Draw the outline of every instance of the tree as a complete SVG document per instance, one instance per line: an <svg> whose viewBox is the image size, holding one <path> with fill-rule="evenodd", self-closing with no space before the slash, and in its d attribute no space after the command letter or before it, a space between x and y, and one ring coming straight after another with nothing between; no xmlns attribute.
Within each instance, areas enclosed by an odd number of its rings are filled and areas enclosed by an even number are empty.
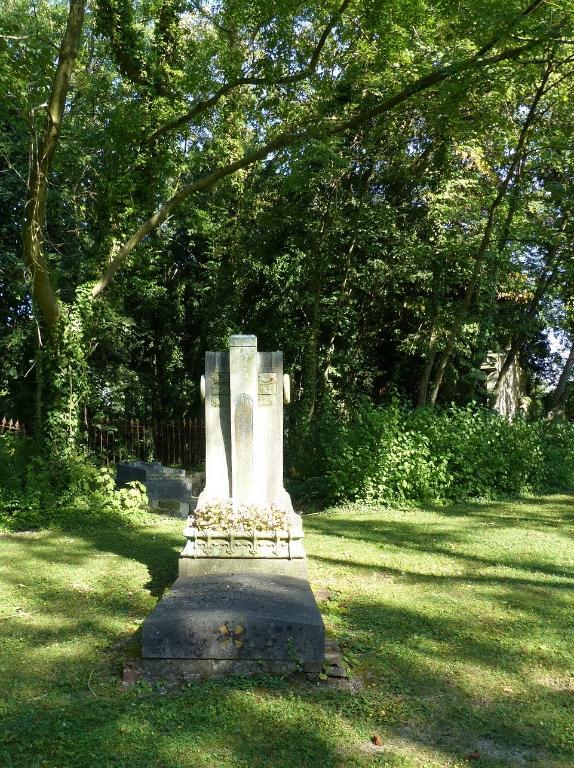
<svg viewBox="0 0 574 768"><path fill-rule="evenodd" d="M145 246L148 257L162 249L152 238L160 226L175 234L178 216L222 179L240 176L249 169L266 174L272 166L292 168L307 146L321 146L328 152L331 143L374 130L386 140L385 132L394 128L393 116L412 108L425 118L428 110L474 83L481 99L496 85L496 74L502 67L506 77L516 82L538 65L530 61L549 45L567 47L572 15L567 7L550 9L543 0L534 0L524 8L515 3L486 14L478 4L454 22L451 7L442 13L422 2L406 14L401 36L389 36L387 23L394 13L405 10L399 0L390 8L357 8L348 0L330 9L285 3L269 17L268 5L260 2L241 9L226 3L209 11L172 0L146 6L123 0L100 0L84 19L84 2L70 0L47 98L44 124L40 124L42 88L32 88L14 98L27 104L30 117L31 155L23 232L24 254L42 327L39 363L42 415L40 421L52 446L74 446L80 404L85 397L87 356L96 346L95 334L113 323L113 314L98 301L116 280L117 272ZM317 270L308 370L317 370L317 328L323 271ZM350 264L360 254L359 238L341 231L352 256L343 259L342 295L348 296ZM31 16L24 38L43 48L44 28ZM29 44L8 33L3 40L17 61ZM12 23L27 9L25 0L12 0L4 17ZM46 252L47 231L62 233L59 251ZM427 15L413 43L408 24ZM42 11L59 21L63 6L50 4ZM363 193L366 200L378 177L376 171ZM48 69L45 59L36 70L42 82ZM332 316L341 323L343 299ZM329 340L338 337L336 328L327 330ZM229 139L224 132L233 125Z"/></svg>

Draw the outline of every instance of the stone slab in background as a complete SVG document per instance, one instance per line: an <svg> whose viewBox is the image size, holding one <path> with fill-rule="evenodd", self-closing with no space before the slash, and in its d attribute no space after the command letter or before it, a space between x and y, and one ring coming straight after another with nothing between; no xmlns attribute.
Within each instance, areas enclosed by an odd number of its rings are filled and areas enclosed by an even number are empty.
<svg viewBox="0 0 574 768"><path fill-rule="evenodd" d="M183 469L167 467L158 462L150 462L134 461L136 462L120 463L116 465L116 484L118 488L125 487L129 482L138 481L145 485L150 504L153 508L185 518L195 507L196 500L205 484L205 472L192 472L188 473Z"/></svg>
<svg viewBox="0 0 574 768"><path fill-rule="evenodd" d="M150 499L150 507L165 515L182 519L186 519L192 510L192 501L184 502L176 500L164 500Z"/></svg>

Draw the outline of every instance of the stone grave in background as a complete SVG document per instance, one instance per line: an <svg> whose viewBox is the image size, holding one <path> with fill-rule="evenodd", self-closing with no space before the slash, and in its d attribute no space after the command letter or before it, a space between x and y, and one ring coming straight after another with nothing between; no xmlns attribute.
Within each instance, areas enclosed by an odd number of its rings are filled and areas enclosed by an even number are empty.
<svg viewBox="0 0 574 768"><path fill-rule="evenodd" d="M142 630L142 672L150 679L174 675L189 679L228 673L283 672L297 666L316 673L321 670L325 651L324 625L307 578L302 524L283 485L283 401L289 402L289 380L283 373L282 352L258 352L256 337L231 335L228 351L206 352L202 391L205 401L206 442L206 485L184 531L186 542L179 560L179 578L144 622ZM281 525L250 527L250 514L253 520L279 520ZM223 509L230 524L206 524Z"/></svg>
<svg viewBox="0 0 574 768"><path fill-rule="evenodd" d="M118 488L125 487L128 482L138 481L145 485L151 507L167 513L174 512L185 518L194 507L198 496L204 485L204 473L196 472L187 473L184 469L167 467L158 462L135 461L127 463L119 463L116 467L116 484Z"/></svg>

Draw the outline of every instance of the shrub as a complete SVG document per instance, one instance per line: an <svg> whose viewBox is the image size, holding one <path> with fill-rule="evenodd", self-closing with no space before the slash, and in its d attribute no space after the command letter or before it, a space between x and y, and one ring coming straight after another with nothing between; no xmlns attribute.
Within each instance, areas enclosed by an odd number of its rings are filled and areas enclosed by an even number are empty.
<svg viewBox="0 0 574 768"><path fill-rule="evenodd" d="M574 425L567 422L528 421L521 417L510 422L492 410L472 404L468 406L442 409L412 409L396 400L387 406L375 406L364 398L350 410L328 403L304 438L311 444L313 473L300 486L298 495L304 495L307 483L315 494L322 493L325 503L340 499L357 499L377 501L410 500L459 500L478 497L492 498L564 487L570 483L574 467ZM306 451L301 442L294 453L302 457Z"/></svg>
<svg viewBox="0 0 574 768"><path fill-rule="evenodd" d="M1 435L0 443L0 526L13 530L35 529L47 526L73 528L88 527L103 521L120 524L141 519L148 509L148 502L144 485L135 482L120 490L116 490L113 472L110 468L97 468L86 457L76 456L55 467L47 463L37 452L32 439L5 435Z"/></svg>

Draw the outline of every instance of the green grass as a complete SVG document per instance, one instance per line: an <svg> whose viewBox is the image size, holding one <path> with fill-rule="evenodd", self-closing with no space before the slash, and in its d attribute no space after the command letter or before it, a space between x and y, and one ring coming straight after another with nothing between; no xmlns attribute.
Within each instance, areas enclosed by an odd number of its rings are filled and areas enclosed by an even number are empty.
<svg viewBox="0 0 574 768"><path fill-rule="evenodd" d="M155 516L147 525L92 530L1 535L0 550L0 766L179 768L210 766L221 768L376 766L440 768L450 766L573 768L574 756L574 496L552 496L513 503L401 510L350 506L307 517L305 525L312 587L331 594L321 605L328 628L336 637L364 687L354 692L326 690L313 684L243 679L186 686L174 692L155 691L143 685L124 691L118 681L122 662L134 649L136 631L163 591L175 578L182 522ZM371 735L378 732L384 745L377 750L369 744Z"/></svg>

